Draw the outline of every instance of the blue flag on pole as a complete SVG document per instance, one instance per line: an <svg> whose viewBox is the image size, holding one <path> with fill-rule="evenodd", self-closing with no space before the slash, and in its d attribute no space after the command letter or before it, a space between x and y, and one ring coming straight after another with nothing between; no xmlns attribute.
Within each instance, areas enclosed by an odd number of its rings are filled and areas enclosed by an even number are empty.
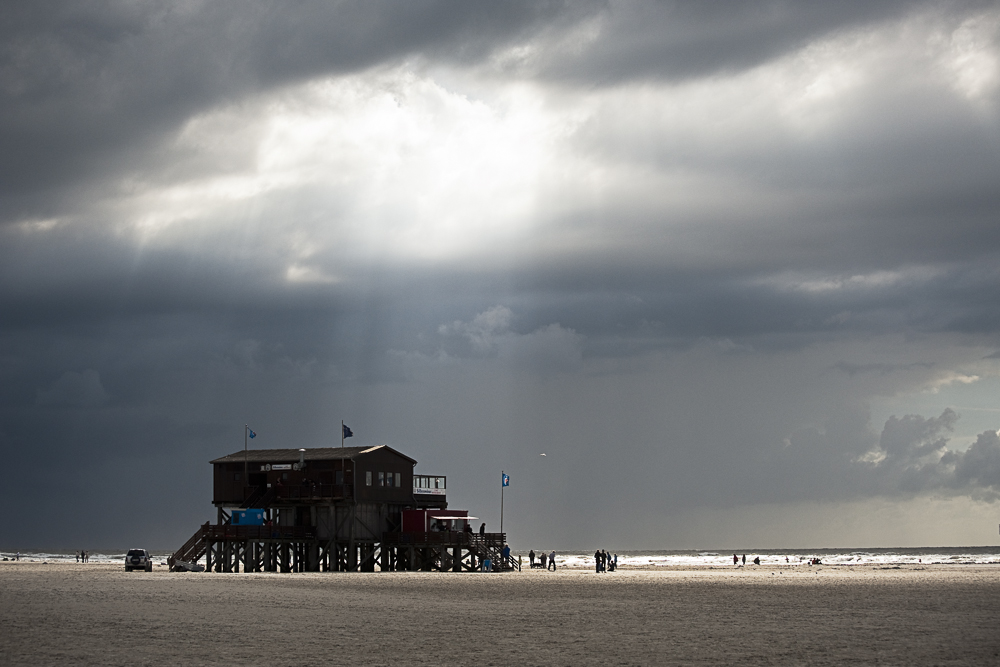
<svg viewBox="0 0 1000 667"><path fill-rule="evenodd" d="M250 439L252 439L256 437L256 433L251 429L248 429L248 435Z"/></svg>
<svg viewBox="0 0 1000 667"><path fill-rule="evenodd" d="M508 487L509 485L509 475L505 474L502 474L502 486L504 487Z"/></svg>
<svg viewBox="0 0 1000 667"><path fill-rule="evenodd" d="M342 424L343 434L343 438L346 438L353 437L353 433L351 429L345 424L343 426Z"/></svg>

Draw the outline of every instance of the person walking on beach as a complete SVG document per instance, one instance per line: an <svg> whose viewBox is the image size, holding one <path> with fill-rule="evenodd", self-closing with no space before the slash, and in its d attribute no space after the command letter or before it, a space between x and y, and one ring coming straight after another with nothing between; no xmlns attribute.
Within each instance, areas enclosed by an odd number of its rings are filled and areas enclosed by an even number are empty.
<svg viewBox="0 0 1000 667"><path fill-rule="evenodd" d="M555 572L556 568L555 554L554 550L549 554L549 569Z"/></svg>
<svg viewBox="0 0 1000 667"><path fill-rule="evenodd" d="M738 564L739 560L738 556L734 553L733 555L733 559L734 565L735 566Z"/></svg>
<svg viewBox="0 0 1000 667"><path fill-rule="evenodd" d="M544 569L548 569L546 567L546 561L547 557L545 553L544 552L539 555L540 567Z"/></svg>
<svg viewBox="0 0 1000 667"><path fill-rule="evenodd" d="M74 555L76 555L76 562L79 563L80 561L80 557L82 553L83 552L78 552Z"/></svg>
<svg viewBox="0 0 1000 667"><path fill-rule="evenodd" d="M595 553L595 572L600 574L601 570L601 553L599 549Z"/></svg>
<svg viewBox="0 0 1000 667"><path fill-rule="evenodd" d="M536 555L533 549L531 550L530 550L528 555L531 569L535 567L535 561Z"/></svg>
<svg viewBox="0 0 1000 667"><path fill-rule="evenodd" d="M744 553L742 556L742 565L745 566L746 562L746 556Z"/></svg>
<svg viewBox="0 0 1000 667"><path fill-rule="evenodd" d="M511 563L510 554L510 549L509 545L505 544L502 550L502 564L501 569L509 567Z"/></svg>

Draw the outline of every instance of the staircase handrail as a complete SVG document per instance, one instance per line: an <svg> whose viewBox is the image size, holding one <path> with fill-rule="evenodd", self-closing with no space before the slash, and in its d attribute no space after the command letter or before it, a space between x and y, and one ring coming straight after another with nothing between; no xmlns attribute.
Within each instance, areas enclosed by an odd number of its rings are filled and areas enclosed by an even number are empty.
<svg viewBox="0 0 1000 667"><path fill-rule="evenodd" d="M195 549L203 539L210 525L210 522L205 522L184 545L168 558L168 564L171 568L178 561L190 561L197 560L189 558L189 553Z"/></svg>

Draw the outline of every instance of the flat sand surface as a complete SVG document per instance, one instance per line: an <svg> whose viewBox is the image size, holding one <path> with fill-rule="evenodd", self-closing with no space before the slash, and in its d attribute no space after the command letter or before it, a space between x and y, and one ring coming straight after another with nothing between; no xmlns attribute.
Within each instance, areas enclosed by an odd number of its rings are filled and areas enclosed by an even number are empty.
<svg viewBox="0 0 1000 667"><path fill-rule="evenodd" d="M721 665L1000 665L1000 566L818 567L627 571L599 575L581 570L500 574L459 573L377 573L239 574L144 572L125 573L119 566L2 562L0 566L0 660L5 664L45 664L488 665L643 665L648 664Z"/></svg>

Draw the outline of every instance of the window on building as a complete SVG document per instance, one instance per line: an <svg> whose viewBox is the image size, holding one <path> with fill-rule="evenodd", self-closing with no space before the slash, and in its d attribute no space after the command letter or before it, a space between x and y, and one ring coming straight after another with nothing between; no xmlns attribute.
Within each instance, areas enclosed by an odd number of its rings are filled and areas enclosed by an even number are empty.
<svg viewBox="0 0 1000 667"><path fill-rule="evenodd" d="M401 473L396 472L398 473L395 473L395 487L400 488L401 486Z"/></svg>
<svg viewBox="0 0 1000 667"><path fill-rule="evenodd" d="M378 486L383 487L381 486L385 486L385 476L384 472L378 472Z"/></svg>
<svg viewBox="0 0 1000 667"><path fill-rule="evenodd" d="M335 473L335 484L340 485L344 484L344 470L336 470Z"/></svg>
<svg viewBox="0 0 1000 667"><path fill-rule="evenodd" d="M372 472L370 471L366 471L366 486L372 486Z"/></svg>
<svg viewBox="0 0 1000 667"><path fill-rule="evenodd" d="M241 479L241 473L234 473L234 478L233 476L234 481L240 481Z"/></svg>

